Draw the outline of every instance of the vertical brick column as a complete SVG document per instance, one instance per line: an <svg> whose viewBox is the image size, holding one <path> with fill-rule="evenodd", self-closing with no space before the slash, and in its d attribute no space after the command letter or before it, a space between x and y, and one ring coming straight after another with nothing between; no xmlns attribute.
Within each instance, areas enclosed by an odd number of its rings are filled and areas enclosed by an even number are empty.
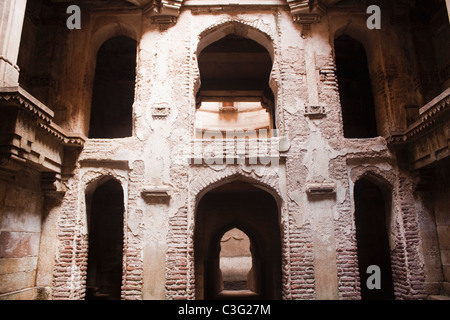
<svg viewBox="0 0 450 320"><path fill-rule="evenodd" d="M176 214L169 218L169 230L167 238L167 243L168 247L167 251L166 274L166 298L172 300L184 300L189 299L188 292L188 280L189 276L188 259L188 220L187 213L188 211L186 207L183 207L178 210Z"/></svg>
<svg viewBox="0 0 450 320"><path fill-rule="evenodd" d="M408 285L408 291L403 298L408 299L426 299L425 288L425 276L423 268L423 263L419 252L420 240L417 212L415 206L415 200L413 194L412 185L408 177L400 176L399 179L399 199L402 212L402 218L404 234L405 251L400 251L399 254L405 254L405 260L406 273L402 273L402 280L406 280Z"/></svg>
<svg viewBox="0 0 450 320"><path fill-rule="evenodd" d="M311 224L308 222L304 224L301 228L296 227L291 215L289 224L290 228L289 243L290 247L289 264L283 263L283 268L290 268L289 291L289 296L284 296L283 299L306 300L315 299L315 282L314 261L314 257L312 241Z"/></svg>
<svg viewBox="0 0 450 320"><path fill-rule="evenodd" d="M17 62L25 13L27 0L2 0L0 3L0 87L5 87L18 86L19 72L19 67L17 66Z"/></svg>
<svg viewBox="0 0 450 320"><path fill-rule="evenodd" d="M351 204L353 200L350 195L350 192L346 192L345 201L336 204L336 210L338 215L334 222L334 232L336 239L336 258L338 282L338 291L339 299L346 300L356 300L360 299L360 288L359 269L357 248L356 231L354 224L354 213ZM347 172L346 158L337 158L331 161L330 166L331 178L344 184L340 187L350 191L349 179Z"/></svg>
<svg viewBox="0 0 450 320"><path fill-rule="evenodd" d="M83 238L81 234L77 234L78 227L77 224L77 189L74 183L65 196L62 205L61 215L58 222L58 238L59 242L57 255L53 273L53 299L58 300L75 299L75 296L82 298L80 294L75 294L76 288L79 287L75 282L76 278L81 281L81 277L86 274L87 248L87 236ZM76 265L81 266L76 270Z"/></svg>
<svg viewBox="0 0 450 320"><path fill-rule="evenodd" d="M143 242L142 235L139 228L130 233L130 229L126 224L128 220L132 219L136 225L140 225L140 221L143 215L142 210L138 208L138 199L141 197L140 190L144 182L144 176L145 166L143 161L139 160L133 162L133 166L129 176L128 193L127 217L125 218L124 245L124 250L125 268L123 278L122 298L128 300L142 300L143 272Z"/></svg>

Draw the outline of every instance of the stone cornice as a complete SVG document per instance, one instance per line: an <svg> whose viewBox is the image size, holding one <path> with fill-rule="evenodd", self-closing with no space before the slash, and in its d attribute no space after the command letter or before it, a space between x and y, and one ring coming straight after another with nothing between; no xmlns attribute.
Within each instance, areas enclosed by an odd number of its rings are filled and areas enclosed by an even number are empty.
<svg viewBox="0 0 450 320"><path fill-rule="evenodd" d="M441 118L448 114L450 109L450 87L448 89L420 109L420 117L417 121L410 125L407 129L402 132L395 133L390 135L387 139L388 144L398 144L405 143L413 139L417 136L424 132Z"/></svg>
<svg viewBox="0 0 450 320"><path fill-rule="evenodd" d="M20 87L2 87L0 90L0 103L2 104L9 103L14 104L25 110L34 116L43 121L49 124L54 115L53 111L40 102L23 89Z"/></svg>
<svg viewBox="0 0 450 320"><path fill-rule="evenodd" d="M402 157L406 156L407 164L410 170L416 170L425 168L441 160L450 158L450 88L420 109L420 115L419 119L402 132L392 134L386 138L388 145L398 151L398 155Z"/></svg>
<svg viewBox="0 0 450 320"><path fill-rule="evenodd" d="M2 114L0 130L0 171L13 176L25 166L31 166L43 174L42 186L45 196L60 197L65 191L63 180L70 176L75 165L77 154L82 148L87 139L82 135L68 133L53 122L54 112L20 87L1 87L0 92L0 107Z"/></svg>
<svg viewBox="0 0 450 320"><path fill-rule="evenodd" d="M37 120L36 126L44 130L60 141L64 146L74 146L83 147L86 138L76 134L69 134L62 128L55 124L52 120L54 116L54 112L42 103L36 99L29 93L19 86L20 87L4 87L0 88L0 105L6 105L18 107Z"/></svg>

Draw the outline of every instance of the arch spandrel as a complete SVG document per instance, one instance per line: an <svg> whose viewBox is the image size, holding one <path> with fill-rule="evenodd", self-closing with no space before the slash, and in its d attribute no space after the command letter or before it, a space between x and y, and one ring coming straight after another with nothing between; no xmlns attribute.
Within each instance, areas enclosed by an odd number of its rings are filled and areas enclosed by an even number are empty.
<svg viewBox="0 0 450 320"><path fill-rule="evenodd" d="M195 180L191 181L191 195L195 200L196 204L198 204L203 196L210 191L216 188L231 182L240 181L252 184L254 186L262 190L267 192L274 197L279 207L281 207L283 197L282 196L278 184L278 179L273 177L266 180L258 177L253 173L248 173L241 171L243 172L225 173L222 175L215 175L212 177L206 174L205 176L198 174ZM263 177L267 177L265 174Z"/></svg>

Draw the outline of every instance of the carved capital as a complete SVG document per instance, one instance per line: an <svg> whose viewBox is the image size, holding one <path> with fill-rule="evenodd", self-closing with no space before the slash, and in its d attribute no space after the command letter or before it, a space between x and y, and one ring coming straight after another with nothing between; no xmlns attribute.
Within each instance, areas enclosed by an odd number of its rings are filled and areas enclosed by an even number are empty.
<svg viewBox="0 0 450 320"><path fill-rule="evenodd" d="M183 0L152 0L144 9L144 14L148 16L152 24L158 24L161 31L167 30L171 26L175 24L179 15Z"/></svg>
<svg viewBox="0 0 450 320"><path fill-rule="evenodd" d="M325 10L323 5L317 0L287 0L294 21L303 25L306 24L311 24L316 22L320 22L322 16Z"/></svg>

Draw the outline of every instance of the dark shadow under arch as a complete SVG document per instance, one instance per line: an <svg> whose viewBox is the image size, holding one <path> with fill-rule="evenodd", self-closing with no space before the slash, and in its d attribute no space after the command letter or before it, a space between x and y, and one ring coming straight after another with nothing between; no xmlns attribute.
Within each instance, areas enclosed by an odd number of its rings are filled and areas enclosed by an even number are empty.
<svg viewBox="0 0 450 320"><path fill-rule="evenodd" d="M365 177L358 180L354 185L355 221L359 271L360 275L361 297L364 300L389 300L394 299L394 292L391 263L391 257L387 227L390 214L391 200L386 191L368 178ZM370 289L367 285L367 278L373 274L367 272L367 268L372 265L376 265L381 269L380 279L381 289Z"/></svg>
<svg viewBox="0 0 450 320"><path fill-rule="evenodd" d="M334 40L334 44L336 67L336 73L339 87L344 133L344 137L349 138L370 138L378 136L374 97L372 87L366 53L364 47L360 42L345 34L339 36Z"/></svg>
<svg viewBox="0 0 450 320"><path fill-rule="evenodd" d="M121 184L116 180L111 178L104 181L100 181L99 185L90 193L86 193L86 204L88 223L88 235L89 239L86 290L86 300L92 300L104 299L111 300L117 300L121 298L122 273L123 246L124 193Z"/></svg>
<svg viewBox="0 0 450 320"><path fill-rule="evenodd" d="M89 129L89 138L119 138L130 137L132 134L132 108L134 100L136 69L137 44L136 40L123 36L116 36L104 42L98 51L93 87Z"/></svg>
<svg viewBox="0 0 450 320"><path fill-rule="evenodd" d="M277 299L281 299L281 235L279 223L278 206L272 195L247 183L239 181L234 181L211 190L202 197L197 208L195 222L194 243L196 279L196 299L238 299L242 298ZM249 237L252 244L255 272L255 294L245 295L240 295L232 292L226 296L221 295L221 283L219 263L220 241L224 233L233 228L239 228Z"/></svg>

